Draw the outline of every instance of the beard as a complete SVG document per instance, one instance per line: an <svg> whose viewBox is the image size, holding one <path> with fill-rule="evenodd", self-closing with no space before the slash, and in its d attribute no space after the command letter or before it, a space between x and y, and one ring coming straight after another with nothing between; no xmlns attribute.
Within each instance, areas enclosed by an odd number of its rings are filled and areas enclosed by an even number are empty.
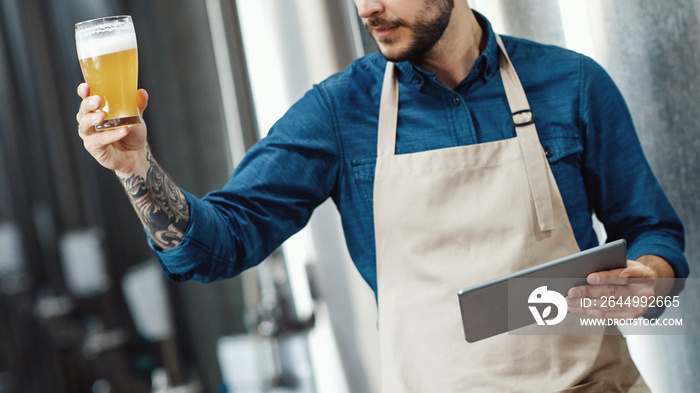
<svg viewBox="0 0 700 393"><path fill-rule="evenodd" d="M385 59L392 62L400 62L414 59L423 55L429 51L442 36L449 24L454 4L454 0L429 0L417 15L416 22L409 23L402 19L398 18L390 20L382 18L369 18L364 22L365 27L371 36L375 39L375 43ZM413 39L406 48L400 51L392 52L389 50L382 50L381 44L391 44L396 41L396 37L380 38L375 38L372 33L373 28L382 28L386 29L401 26L405 27L413 32ZM436 12L436 16L430 17L428 14L432 12Z"/></svg>

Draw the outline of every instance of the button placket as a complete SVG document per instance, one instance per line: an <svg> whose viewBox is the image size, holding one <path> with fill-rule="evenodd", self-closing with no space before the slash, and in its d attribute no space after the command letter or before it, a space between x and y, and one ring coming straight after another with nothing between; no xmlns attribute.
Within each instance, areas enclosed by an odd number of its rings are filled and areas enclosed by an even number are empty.
<svg viewBox="0 0 700 393"><path fill-rule="evenodd" d="M449 111L453 113L455 123L454 134L456 146L479 143L467 103L459 93L453 92L453 96L451 102L452 109Z"/></svg>

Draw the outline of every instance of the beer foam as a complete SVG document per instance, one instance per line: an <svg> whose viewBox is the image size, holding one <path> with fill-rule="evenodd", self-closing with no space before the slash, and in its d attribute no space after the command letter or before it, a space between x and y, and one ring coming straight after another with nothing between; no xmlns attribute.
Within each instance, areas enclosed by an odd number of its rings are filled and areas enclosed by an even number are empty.
<svg viewBox="0 0 700 393"><path fill-rule="evenodd" d="M137 43L135 35L131 32L118 32L118 33L107 35L100 37L92 37L88 39L84 39L77 42L77 47L78 57L80 60L84 59L137 48Z"/></svg>

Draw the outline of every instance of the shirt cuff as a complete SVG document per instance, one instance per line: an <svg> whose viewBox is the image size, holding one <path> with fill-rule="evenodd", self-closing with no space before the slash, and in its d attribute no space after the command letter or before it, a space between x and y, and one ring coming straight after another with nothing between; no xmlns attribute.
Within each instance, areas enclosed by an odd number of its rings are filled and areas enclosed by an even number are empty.
<svg viewBox="0 0 700 393"><path fill-rule="evenodd" d="M205 243L197 239L206 239L210 237L211 226L209 222L209 217L204 213L206 210L205 202L198 198L181 189L187 201L190 211L190 219L189 224L182 239L177 247L166 250L162 250L157 247L148 233L146 233L148 245L155 253L157 259L166 276L171 280L180 282L189 280L194 276L196 268L210 258L211 252L211 248Z"/></svg>
<svg viewBox="0 0 700 393"><path fill-rule="evenodd" d="M627 255L628 259L635 260L644 255L655 255L660 257L667 261L672 267L677 278L687 278L689 274L689 265L683 253L682 247L678 243L677 239L661 235L653 235L637 240L628 247Z"/></svg>

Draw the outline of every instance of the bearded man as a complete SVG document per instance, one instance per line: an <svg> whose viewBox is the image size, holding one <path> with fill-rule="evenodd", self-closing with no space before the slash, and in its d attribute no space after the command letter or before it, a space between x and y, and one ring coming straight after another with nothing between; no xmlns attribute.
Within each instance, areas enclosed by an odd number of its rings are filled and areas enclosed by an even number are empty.
<svg viewBox="0 0 700 393"><path fill-rule="evenodd" d="M361 58L307 92L272 128L266 137L250 150L224 187L200 199L180 189L166 176L147 148L145 124L99 132L93 127L103 122L99 97L89 95L89 85L80 85L79 133L88 151L105 167L114 171L124 184L167 276L174 280L211 281L234 276L257 264L306 224L313 210L330 196L341 214L347 245L357 269L378 297L382 393L483 391L488 392L648 392L620 335L563 336L517 336L504 334L472 344L465 342L456 295L459 289L598 245L591 221L593 212L605 224L609 240L627 239L628 268L589 275L589 295L604 287L594 285L609 277L671 278L688 276L682 224L660 188L644 156L624 101L604 69L581 54L516 38L496 35L486 18L471 10L465 0L354 0L360 16L380 51ZM146 108L147 94L141 90L141 111Z"/></svg>

